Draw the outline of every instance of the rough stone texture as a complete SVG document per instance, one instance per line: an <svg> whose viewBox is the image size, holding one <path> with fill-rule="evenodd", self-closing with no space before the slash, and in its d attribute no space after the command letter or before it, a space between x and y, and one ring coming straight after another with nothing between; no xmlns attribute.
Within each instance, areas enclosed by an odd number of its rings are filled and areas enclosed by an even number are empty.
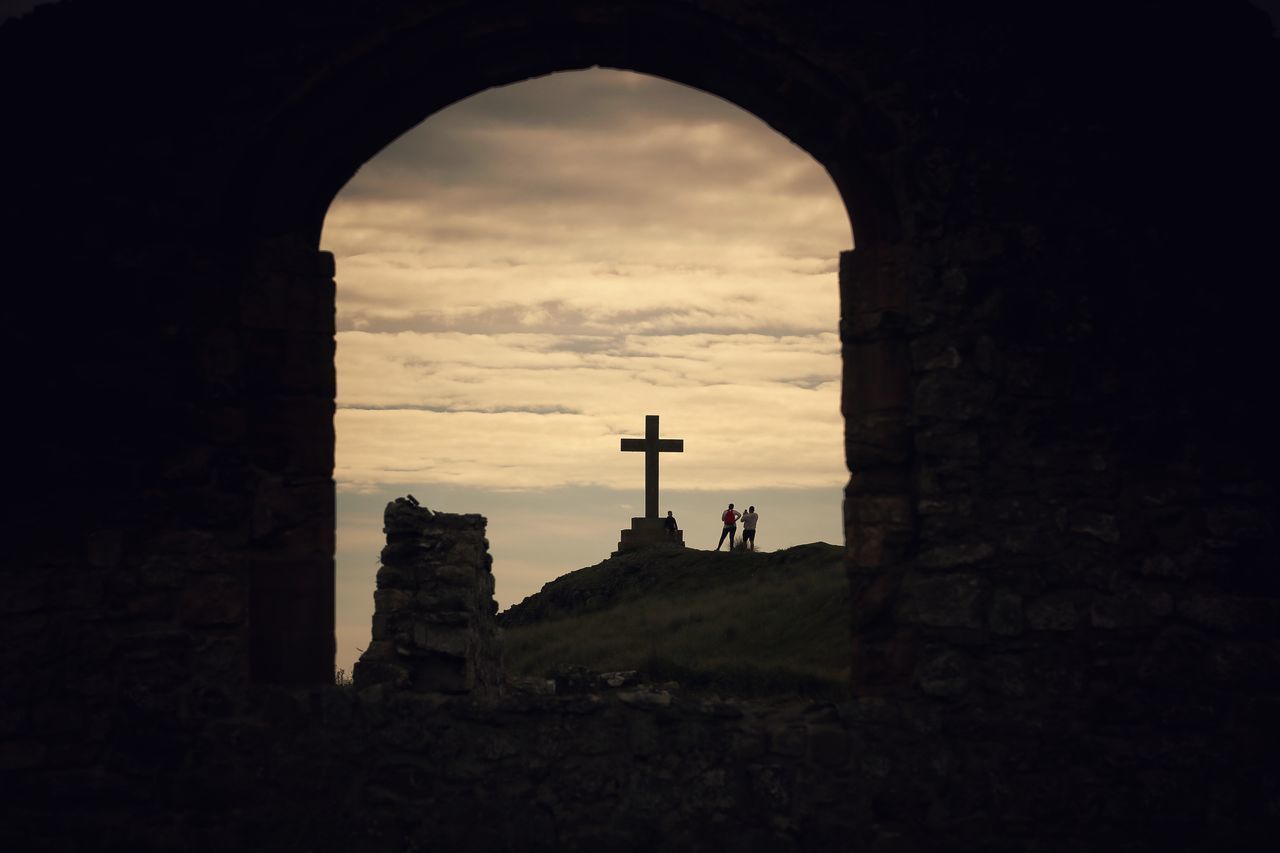
<svg viewBox="0 0 1280 853"><path fill-rule="evenodd" d="M471 694L477 697L492 697L500 690L502 670L500 638L495 619L494 580L483 518L477 515L455 515L429 511L410 496L388 503L384 513L384 532L387 538L377 576L371 642L354 667L354 686L358 691L378 685L421 693Z"/></svg>
<svg viewBox="0 0 1280 853"><path fill-rule="evenodd" d="M6 118L0 225L6 269L5 391L10 405L5 548L0 549L0 763L4 849L283 849L522 846L598 850L661 838L668 849L1081 850L1254 849L1278 836L1280 678L1271 312L1277 210L1276 44L1264 15L1234 0L1020 3L638 0L189 3L61 0L0 26L0 113ZM372 687L358 696L313 686L330 677L333 657L333 259L318 248L330 198L375 151L436 109L493 85L592 64L651 72L724 96L767 121L823 163L847 203L857 248L839 257L853 688L858 697L835 727L743 727L638 694L605 710L568 696L473 712L471 700ZM844 753L850 758L828 773L801 745Z"/></svg>

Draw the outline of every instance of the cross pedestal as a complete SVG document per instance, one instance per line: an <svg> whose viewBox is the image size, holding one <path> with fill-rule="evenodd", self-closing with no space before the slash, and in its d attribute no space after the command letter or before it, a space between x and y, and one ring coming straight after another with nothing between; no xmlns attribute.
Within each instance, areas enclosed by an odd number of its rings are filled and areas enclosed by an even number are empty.
<svg viewBox="0 0 1280 853"><path fill-rule="evenodd" d="M621 439L620 450L624 452L645 452L645 516L632 518L630 530L622 530L618 548L619 552L652 545L684 546L682 531L668 532L665 528L665 518L659 514L658 485L658 461L660 452L683 452L683 439L659 439L659 415L646 415L645 439Z"/></svg>
<svg viewBox="0 0 1280 853"><path fill-rule="evenodd" d="M617 552L628 551L643 547L661 546L684 547L683 531L678 529L673 534L666 531L662 519L653 520L642 517L632 517L631 522L631 529L621 529Z"/></svg>

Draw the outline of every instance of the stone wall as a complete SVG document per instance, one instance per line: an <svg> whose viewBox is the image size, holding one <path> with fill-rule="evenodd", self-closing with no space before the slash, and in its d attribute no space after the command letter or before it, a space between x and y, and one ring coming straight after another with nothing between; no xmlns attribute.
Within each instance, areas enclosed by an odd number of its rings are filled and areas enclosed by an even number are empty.
<svg viewBox="0 0 1280 853"><path fill-rule="evenodd" d="M469 693L478 696L495 695L501 686L502 665L499 632L494 617L497 609L484 519L477 515L455 515L429 511L411 496L388 503L383 517L387 538L377 576L371 642L354 667L354 683L357 690L380 684L416 692Z"/></svg>
<svg viewBox="0 0 1280 853"><path fill-rule="evenodd" d="M269 840L315 850L399 850L430 846L459 851L720 850L834 851L865 848L901 849L907 839L879 822L876 802L934 788L938 770L903 762L881 736L890 711L877 702L843 704L790 702L748 704L711 697L689 697L672 687L641 684L604 692L554 696L511 696L479 706L467 700L399 693L329 691L323 702L327 718L302 727L295 742L329 756L330 770L317 786L310 822L266 820L272 839L248 838L250 849L269 849ZM321 784L336 784L342 795L322 793Z"/></svg>

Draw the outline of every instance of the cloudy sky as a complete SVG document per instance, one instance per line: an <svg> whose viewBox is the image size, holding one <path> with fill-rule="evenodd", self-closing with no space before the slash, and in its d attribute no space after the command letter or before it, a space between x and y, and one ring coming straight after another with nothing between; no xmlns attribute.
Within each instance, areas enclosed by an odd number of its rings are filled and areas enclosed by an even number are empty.
<svg viewBox="0 0 1280 853"><path fill-rule="evenodd" d="M645 414L660 414L663 436L685 439L685 453L662 455L662 510L673 509L691 547L714 548L725 503L758 506L761 547L769 550L809 541L841 542L840 491L842 484L836 273L837 254L852 245L847 216L827 174L813 159L751 115L700 91L628 72L593 70L555 75L481 93L430 117L367 163L335 200L326 219L322 246L336 254L338 294L338 665L347 668L367 642L384 504L408 492L433 509L487 515L500 607L517 602L560 574L606 558L632 515L643 513L643 456L619 451L619 437L643 435Z"/></svg>

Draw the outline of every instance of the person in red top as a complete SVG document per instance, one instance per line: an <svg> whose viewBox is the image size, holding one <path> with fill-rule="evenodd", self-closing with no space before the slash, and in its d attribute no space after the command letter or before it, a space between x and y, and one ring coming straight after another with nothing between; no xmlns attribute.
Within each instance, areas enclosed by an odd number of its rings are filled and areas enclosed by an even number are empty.
<svg viewBox="0 0 1280 853"><path fill-rule="evenodd" d="M729 502L727 510L722 515L722 521L724 525L719 541L715 550L719 551L722 544L727 534L730 542L730 552L732 551L737 528L736 523L741 514L734 509L734 504Z"/></svg>

